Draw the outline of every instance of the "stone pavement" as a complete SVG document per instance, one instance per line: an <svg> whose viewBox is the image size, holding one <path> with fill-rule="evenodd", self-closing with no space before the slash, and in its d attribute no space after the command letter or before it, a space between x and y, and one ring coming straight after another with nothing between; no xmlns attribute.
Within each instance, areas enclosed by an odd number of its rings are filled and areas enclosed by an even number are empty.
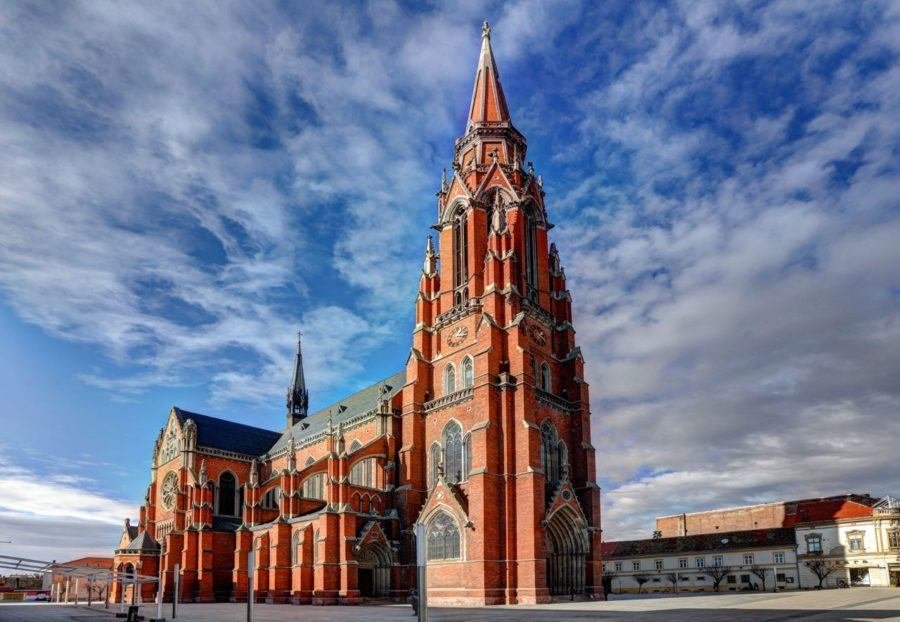
<svg viewBox="0 0 900 622"><path fill-rule="evenodd" d="M549 620L560 622L571 620L623 620L642 622L773 622L801 620L805 622L841 622L900 621L900 589L884 588L856 588L852 589L783 593L745 593L672 595L620 595L607 602L565 602L539 606L472 608L431 608L430 622L504 621ZM412 621L411 608L406 605L389 605L346 607L322 607L279 605L256 605L254 622L337 622ZM94 608L37 604L20 605L0 604L0 622L114 622L113 607L107 612L100 607ZM245 622L246 605L232 604L179 604L177 622ZM154 617L156 606L146 605L141 608L142 616ZM171 605L165 605L164 612L168 619Z"/></svg>

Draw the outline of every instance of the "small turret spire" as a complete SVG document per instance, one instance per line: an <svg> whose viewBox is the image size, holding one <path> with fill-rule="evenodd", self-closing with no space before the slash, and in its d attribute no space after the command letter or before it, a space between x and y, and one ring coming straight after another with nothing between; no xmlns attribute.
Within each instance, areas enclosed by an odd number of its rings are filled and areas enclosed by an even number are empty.
<svg viewBox="0 0 900 622"><path fill-rule="evenodd" d="M507 104L499 78L499 74L492 50L491 43L491 27L486 20L482 27L482 44L475 79L467 129L471 129L474 124L485 122L510 122L510 116Z"/></svg>
<svg viewBox="0 0 900 622"><path fill-rule="evenodd" d="M304 373L303 368L301 338L302 338L302 332L298 331L298 337L292 381L287 393L287 426L291 427L306 417L308 413L308 392L306 388Z"/></svg>
<svg viewBox="0 0 900 622"><path fill-rule="evenodd" d="M438 256L435 252L433 246L433 239L430 234L427 238L423 270L424 274L429 277L436 275L436 269Z"/></svg>

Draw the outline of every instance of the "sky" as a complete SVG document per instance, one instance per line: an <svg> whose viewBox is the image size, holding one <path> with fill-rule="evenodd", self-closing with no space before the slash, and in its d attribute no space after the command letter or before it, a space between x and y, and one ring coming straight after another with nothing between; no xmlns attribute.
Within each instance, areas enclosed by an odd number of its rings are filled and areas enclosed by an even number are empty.
<svg viewBox="0 0 900 622"><path fill-rule="evenodd" d="M548 209L572 293L578 342L586 360L606 540L650 536L656 515L846 492L900 495L900 319L900 6L895 2L519 2L226 3L15 3L0 15L0 537L0 554L57 560L113 550L125 516L135 517L145 491L153 442L172 405L271 429L281 427L296 331L303 330L306 372L313 409L402 369L408 353L424 242L435 216L435 190L464 126L484 18L493 24L493 45L514 122L529 140L529 157L544 180Z"/></svg>

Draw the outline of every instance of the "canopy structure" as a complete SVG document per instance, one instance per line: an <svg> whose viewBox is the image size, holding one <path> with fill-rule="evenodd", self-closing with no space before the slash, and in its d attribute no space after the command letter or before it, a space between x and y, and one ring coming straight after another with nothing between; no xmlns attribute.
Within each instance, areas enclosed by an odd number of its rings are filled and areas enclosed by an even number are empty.
<svg viewBox="0 0 900 622"><path fill-rule="evenodd" d="M158 582L158 577L133 573L119 572L112 569L70 565L10 556L0 555L0 568L19 571L25 573L43 574L48 572L74 578L92 578L96 580L115 581L127 580L128 582L145 583Z"/></svg>

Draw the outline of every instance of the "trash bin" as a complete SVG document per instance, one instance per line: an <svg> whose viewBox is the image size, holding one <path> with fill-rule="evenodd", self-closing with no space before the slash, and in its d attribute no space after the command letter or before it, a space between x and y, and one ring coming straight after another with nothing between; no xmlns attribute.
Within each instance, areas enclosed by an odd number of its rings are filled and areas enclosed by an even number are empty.
<svg viewBox="0 0 900 622"><path fill-rule="evenodd" d="M139 607L134 605L128 607L128 612L126 622L138 622L139 618L138 615Z"/></svg>

